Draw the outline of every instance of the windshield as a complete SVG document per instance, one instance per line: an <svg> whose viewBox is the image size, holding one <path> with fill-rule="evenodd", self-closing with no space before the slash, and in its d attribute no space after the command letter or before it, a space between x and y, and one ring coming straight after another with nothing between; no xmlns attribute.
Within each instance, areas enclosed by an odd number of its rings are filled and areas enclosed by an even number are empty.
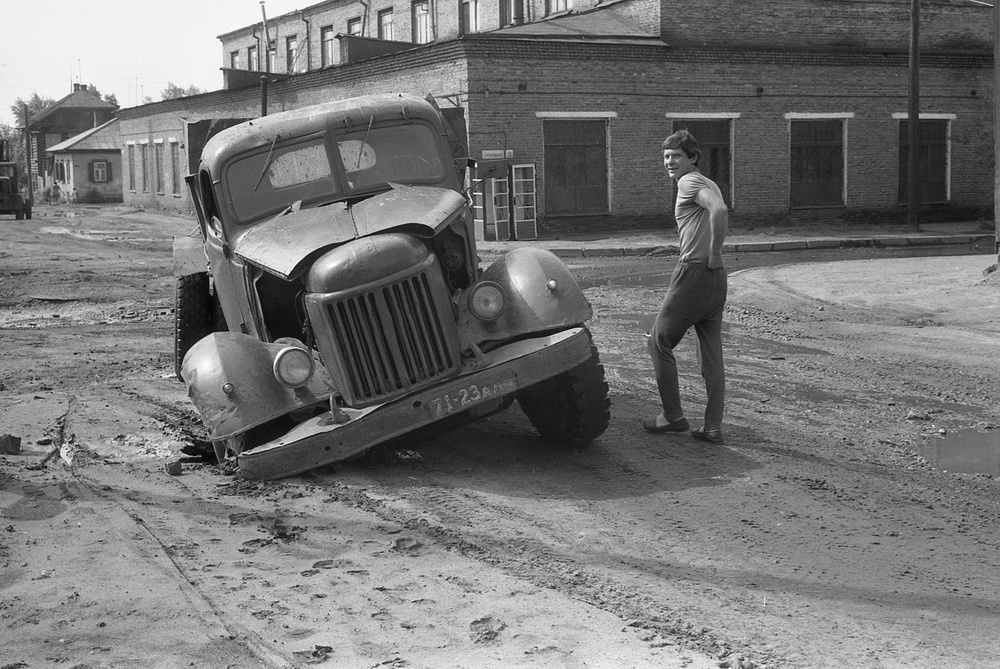
<svg viewBox="0 0 1000 669"><path fill-rule="evenodd" d="M278 212L299 200L304 204L333 201L364 192L388 188L388 183L439 183L446 178L446 167L442 161L437 137L430 126L418 122L400 126L376 127L336 137L336 161L332 162L325 136L315 136L292 143L286 142L264 147L231 163L224 173L225 188L238 222L247 223Z"/></svg>

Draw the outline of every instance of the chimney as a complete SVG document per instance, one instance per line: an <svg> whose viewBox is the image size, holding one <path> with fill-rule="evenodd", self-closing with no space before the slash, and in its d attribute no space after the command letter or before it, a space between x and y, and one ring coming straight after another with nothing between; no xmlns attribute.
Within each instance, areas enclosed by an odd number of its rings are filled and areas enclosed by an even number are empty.
<svg viewBox="0 0 1000 669"><path fill-rule="evenodd" d="M74 83L73 86L73 92L86 91L87 89L87 85L79 83Z"/></svg>

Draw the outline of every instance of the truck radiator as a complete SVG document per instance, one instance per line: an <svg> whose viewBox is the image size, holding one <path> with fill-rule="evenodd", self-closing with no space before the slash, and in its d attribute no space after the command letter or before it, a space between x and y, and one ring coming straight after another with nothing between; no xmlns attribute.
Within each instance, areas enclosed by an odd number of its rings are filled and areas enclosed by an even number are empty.
<svg viewBox="0 0 1000 669"><path fill-rule="evenodd" d="M323 303L325 326L316 327L318 348L348 406L361 407L390 400L420 387L457 373L460 367L457 336L448 292L438 272L422 271L393 283L347 294L328 295Z"/></svg>

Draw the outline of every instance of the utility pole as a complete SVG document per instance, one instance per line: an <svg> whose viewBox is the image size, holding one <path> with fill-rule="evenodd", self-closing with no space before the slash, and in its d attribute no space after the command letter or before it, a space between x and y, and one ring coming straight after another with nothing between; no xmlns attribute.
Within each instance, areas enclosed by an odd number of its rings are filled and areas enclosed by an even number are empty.
<svg viewBox="0 0 1000 669"><path fill-rule="evenodd" d="M909 97L908 120L908 164L907 168L908 200L908 209L907 214L908 230L912 232L919 232L919 215L918 211L919 203L918 180L919 154L919 16L920 0L911 0L911 22L909 60Z"/></svg>
<svg viewBox="0 0 1000 669"><path fill-rule="evenodd" d="M994 80L993 127L994 135L994 203L995 235L995 248L997 255L998 263L1000 263L1000 9L995 1L993 5L994 25L994 47L993 58Z"/></svg>

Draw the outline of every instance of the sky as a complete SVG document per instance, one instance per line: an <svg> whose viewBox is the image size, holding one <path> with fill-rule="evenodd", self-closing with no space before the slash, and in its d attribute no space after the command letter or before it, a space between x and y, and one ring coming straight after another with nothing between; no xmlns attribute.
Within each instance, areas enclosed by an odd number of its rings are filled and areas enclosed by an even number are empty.
<svg viewBox="0 0 1000 669"><path fill-rule="evenodd" d="M73 91L74 83L93 84L102 95L114 94L121 108L137 106L147 97L157 102L169 82L186 89L192 85L206 92L222 89L223 51L217 36L262 21L261 0L0 0L0 123L16 127L22 123L14 118L11 107L19 97L27 102L34 92L57 101ZM269 19L315 4L318 0L265 0L264 8Z"/></svg>

